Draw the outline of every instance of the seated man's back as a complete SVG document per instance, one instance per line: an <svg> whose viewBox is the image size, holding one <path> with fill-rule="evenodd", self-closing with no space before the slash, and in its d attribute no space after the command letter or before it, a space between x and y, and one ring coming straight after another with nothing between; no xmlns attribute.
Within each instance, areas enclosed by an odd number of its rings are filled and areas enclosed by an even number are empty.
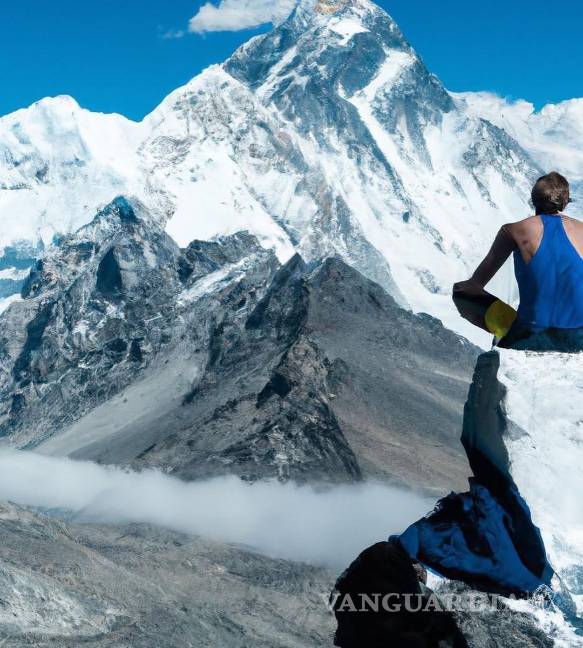
<svg viewBox="0 0 583 648"><path fill-rule="evenodd" d="M544 233L543 219L539 216L531 216L521 221L505 225L504 228L508 234L512 237L518 248L525 263L529 263L538 250L543 239ZM561 218L565 232L569 240L578 253L583 259L583 223L568 216L556 214L552 218Z"/></svg>

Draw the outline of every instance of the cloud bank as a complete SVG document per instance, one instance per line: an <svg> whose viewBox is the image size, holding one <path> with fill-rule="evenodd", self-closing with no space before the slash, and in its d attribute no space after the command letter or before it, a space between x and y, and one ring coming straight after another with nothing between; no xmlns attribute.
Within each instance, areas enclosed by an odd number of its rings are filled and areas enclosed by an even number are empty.
<svg viewBox="0 0 583 648"><path fill-rule="evenodd" d="M220 0L218 6L208 2L201 7L197 13L189 22L189 32L200 33L220 31L236 31L253 28L263 24L270 23L278 24L283 21L289 16L298 0Z"/></svg>
<svg viewBox="0 0 583 648"><path fill-rule="evenodd" d="M177 531L250 547L268 556L310 563L342 570L366 547L404 529L432 508L433 503L414 494L374 483L322 488L267 482L250 485L234 477L225 477L202 482L187 483L152 470L136 473L116 468L23 452L3 451L0 455L0 500L25 505L74 511L75 521L106 523L150 523Z"/></svg>

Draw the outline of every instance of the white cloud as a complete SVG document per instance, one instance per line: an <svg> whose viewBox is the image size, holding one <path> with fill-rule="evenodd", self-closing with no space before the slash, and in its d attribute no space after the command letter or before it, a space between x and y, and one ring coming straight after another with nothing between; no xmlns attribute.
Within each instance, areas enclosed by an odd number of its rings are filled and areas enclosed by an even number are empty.
<svg viewBox="0 0 583 648"><path fill-rule="evenodd" d="M288 17L297 3L297 0L220 0L218 6L208 2L201 7L198 12L189 22L189 31L196 33L219 31L237 31L251 28L268 23L278 24Z"/></svg>
<svg viewBox="0 0 583 648"><path fill-rule="evenodd" d="M404 529L432 508L433 502L415 494L380 484L370 483L324 488L267 482L250 485L234 477L225 477L199 482L187 483L152 470L136 473L116 468L22 452L1 451L0 456L0 500L31 506L73 511L77 521L109 523L151 523L177 531L249 546L266 555L340 569L344 568L366 547Z"/></svg>

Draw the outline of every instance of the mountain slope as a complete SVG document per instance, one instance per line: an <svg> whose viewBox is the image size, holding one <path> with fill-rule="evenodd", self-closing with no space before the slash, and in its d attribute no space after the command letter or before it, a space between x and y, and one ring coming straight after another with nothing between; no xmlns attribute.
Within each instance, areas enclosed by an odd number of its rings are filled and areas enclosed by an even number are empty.
<svg viewBox="0 0 583 648"><path fill-rule="evenodd" d="M204 540L146 525L109 526L67 523L11 505L1 504L0 509L0 530L2 534L0 577L0 640L4 646L16 648L30 646L45 648L127 646L146 648L157 646L220 646L227 648L248 645L265 648L307 648L332 645L333 621L321 596L330 589L333 579L329 571L304 564L269 559L242 548Z"/></svg>
<svg viewBox="0 0 583 648"><path fill-rule="evenodd" d="M121 193L139 198L179 244L247 229L284 262L298 251L307 261L337 255L388 290L402 305L440 317L448 326L488 343L460 320L448 300L452 282L468 273L501 223L525 211L530 184L540 169L508 133L452 98L408 44L392 19L369 0L344 0L332 3L303 0L287 21L243 46L222 66L213 66L172 94L139 125L116 115L97 115L81 109L69 98L46 100L0 119L0 211L7 224L2 244L50 245L54 233L66 234L90 220L95 212Z"/></svg>
<svg viewBox="0 0 583 648"><path fill-rule="evenodd" d="M1 316L0 433L11 445L108 463L154 466L188 479L233 473L252 481L265 477L303 481L352 481L367 477L438 491L460 485L468 473L459 442L459 421L477 349L430 317L415 315L403 309L380 287L337 258L306 264L297 254L283 266L248 233L179 248L142 205L118 198L76 234L62 240L37 264L24 285L22 301L13 305Z"/></svg>
<svg viewBox="0 0 583 648"><path fill-rule="evenodd" d="M461 109L486 119L504 130L524 147L543 168L555 168L575 181L583 181L583 154L580 144L583 139L583 99L567 100L555 105L549 104L537 112L531 103L524 101L511 101L487 92L453 93L454 99Z"/></svg>
<svg viewBox="0 0 583 648"><path fill-rule="evenodd" d="M402 485L438 490L462 483L468 473L458 441L458 423L476 350L429 317L419 318L401 309L381 289L335 258L310 270L297 257L281 268L257 308L248 312L244 328L238 330L226 321L217 322L211 335L209 361L182 405L172 413L165 413L148 421L131 422L124 428L86 447L77 447L72 456L104 462L125 461L148 466L160 466L188 479L230 471L254 481L259 476L276 476L282 479L331 481L376 478ZM75 439L89 421L80 421L66 436ZM58 437L43 448L52 452L61 446ZM101 417L98 413L91 424L95 430Z"/></svg>

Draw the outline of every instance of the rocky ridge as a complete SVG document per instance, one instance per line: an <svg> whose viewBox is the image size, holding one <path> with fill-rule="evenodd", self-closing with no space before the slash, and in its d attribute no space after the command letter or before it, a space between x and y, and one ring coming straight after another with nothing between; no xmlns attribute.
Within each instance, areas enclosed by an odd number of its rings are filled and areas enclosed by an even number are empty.
<svg viewBox="0 0 583 648"><path fill-rule="evenodd" d="M397 484L438 489L460 482L467 470L457 438L457 423L476 349L429 316L416 316L404 310L381 288L336 258L308 265L297 255L283 266L248 233L209 242L195 242L181 250L153 221L143 207L120 198L99 214L92 223L59 244L34 269L23 288L23 299L3 314L2 433L13 445L103 462L157 467L189 479L233 472L249 480L272 476L282 479L341 481L377 476Z"/></svg>

